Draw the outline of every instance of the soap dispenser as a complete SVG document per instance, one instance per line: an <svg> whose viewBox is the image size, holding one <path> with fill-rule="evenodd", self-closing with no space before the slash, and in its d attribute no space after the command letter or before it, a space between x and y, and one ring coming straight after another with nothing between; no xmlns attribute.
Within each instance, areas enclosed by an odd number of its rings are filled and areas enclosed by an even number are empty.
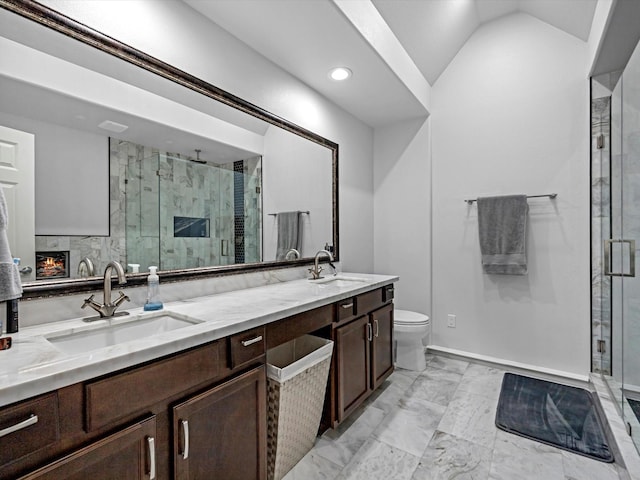
<svg viewBox="0 0 640 480"><path fill-rule="evenodd" d="M158 310L162 309L164 304L160 301L159 292L159 277L157 274L157 266L150 266L149 269L148 283L147 299L144 308L145 311Z"/></svg>

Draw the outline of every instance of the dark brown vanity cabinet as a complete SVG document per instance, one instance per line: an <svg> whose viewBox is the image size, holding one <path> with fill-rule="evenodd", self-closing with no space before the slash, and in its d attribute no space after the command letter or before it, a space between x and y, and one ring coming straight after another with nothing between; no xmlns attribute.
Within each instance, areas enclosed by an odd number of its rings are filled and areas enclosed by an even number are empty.
<svg viewBox="0 0 640 480"><path fill-rule="evenodd" d="M267 445L266 350L308 333L334 340L334 352L326 396L322 428L338 425L376 389L392 371L393 312L392 287L388 286L294 315L199 346L0 408L0 479L59 480L145 479L150 480L189 479L266 480Z"/></svg>
<svg viewBox="0 0 640 480"><path fill-rule="evenodd" d="M266 479L266 391L264 326L147 363L74 385L0 409L0 430L13 429L15 425L25 425L0 437L0 478L63 480L139 479L212 478L262 480Z"/></svg>
<svg viewBox="0 0 640 480"><path fill-rule="evenodd" d="M340 423L368 397L393 371L393 305L385 287L358 296L336 304L336 322L333 332L335 348L334 376L331 387L333 391L331 395L335 402L335 407L332 411L331 425L335 426Z"/></svg>
<svg viewBox="0 0 640 480"><path fill-rule="evenodd" d="M261 366L187 400L172 408L173 430L173 460L176 480L218 478L229 480L266 479L266 391L264 366Z"/></svg>
<svg viewBox="0 0 640 480"><path fill-rule="evenodd" d="M24 480L111 480L115 479L140 480L152 480L158 478L156 468L156 417L151 417L93 443L43 467L32 473L20 478Z"/></svg>
<svg viewBox="0 0 640 480"><path fill-rule="evenodd" d="M334 334L335 342L337 386L337 421L341 423L371 392L372 388L370 380L370 368L371 342L369 337L370 331L370 324L367 316L363 316L342 327L336 328Z"/></svg>
<svg viewBox="0 0 640 480"><path fill-rule="evenodd" d="M393 362L393 326L394 322L393 313L393 305L389 304L371 313L369 317L372 328L371 355L371 381L373 390L377 389L392 372L394 367Z"/></svg>

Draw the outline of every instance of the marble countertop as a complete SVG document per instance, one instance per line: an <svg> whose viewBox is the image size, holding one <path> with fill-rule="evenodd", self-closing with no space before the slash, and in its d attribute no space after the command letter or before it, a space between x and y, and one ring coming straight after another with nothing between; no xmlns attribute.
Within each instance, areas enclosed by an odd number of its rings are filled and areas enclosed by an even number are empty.
<svg viewBox="0 0 640 480"><path fill-rule="evenodd" d="M171 354L353 296L398 281L398 276L348 273L341 273L337 278L346 279L324 283L302 279L223 293L165 304L161 312L195 323L178 329L81 353L66 353L46 339L79 331L99 329L125 322L132 322L154 317L159 312L145 312L140 308L128 310L131 315L85 322L82 317L24 328L13 336L13 347L0 353L0 407L5 405Z"/></svg>

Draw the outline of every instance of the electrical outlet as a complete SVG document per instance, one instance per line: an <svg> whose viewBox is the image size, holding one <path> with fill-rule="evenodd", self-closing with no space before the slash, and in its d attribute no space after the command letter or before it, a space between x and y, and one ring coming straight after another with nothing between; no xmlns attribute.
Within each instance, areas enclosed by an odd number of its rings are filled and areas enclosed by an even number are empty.
<svg viewBox="0 0 640 480"><path fill-rule="evenodd" d="M447 321L447 326L451 328L455 328L456 326L456 315L452 314L448 314Z"/></svg>

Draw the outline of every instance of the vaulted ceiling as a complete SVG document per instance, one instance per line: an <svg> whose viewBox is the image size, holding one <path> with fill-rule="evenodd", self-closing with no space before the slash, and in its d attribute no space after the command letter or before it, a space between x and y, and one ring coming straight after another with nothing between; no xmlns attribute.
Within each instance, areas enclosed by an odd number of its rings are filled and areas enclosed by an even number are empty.
<svg viewBox="0 0 640 480"><path fill-rule="evenodd" d="M589 36L597 0L240 0L232 1L182 0L269 59L366 123L375 127L426 114L428 108L426 94L468 39L480 26L503 16L518 13L528 14L583 41ZM347 66L354 72L349 82L339 83L328 79L328 71L334 66Z"/></svg>

